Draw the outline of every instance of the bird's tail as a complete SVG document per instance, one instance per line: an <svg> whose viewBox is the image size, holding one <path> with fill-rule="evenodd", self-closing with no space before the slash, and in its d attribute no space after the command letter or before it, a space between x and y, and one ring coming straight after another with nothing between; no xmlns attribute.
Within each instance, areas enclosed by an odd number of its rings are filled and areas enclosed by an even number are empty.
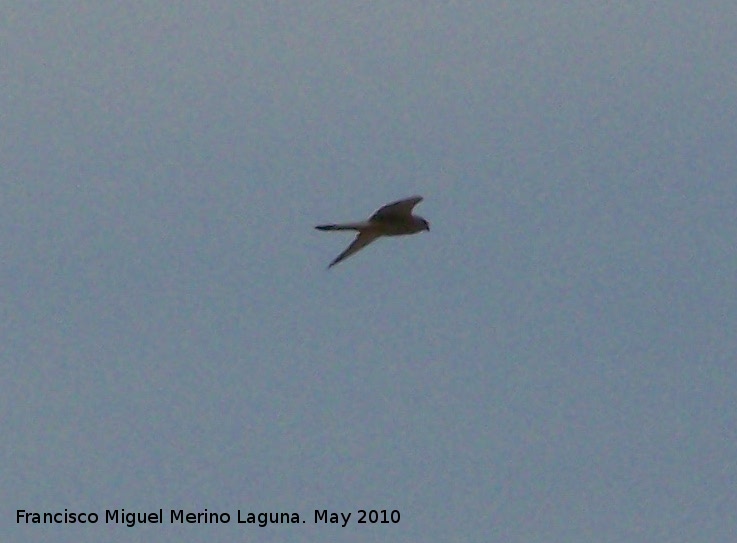
<svg viewBox="0 0 737 543"><path fill-rule="evenodd" d="M367 225L364 223L346 223L342 224L335 224L319 225L314 228L324 231L329 231L352 230L360 230Z"/></svg>

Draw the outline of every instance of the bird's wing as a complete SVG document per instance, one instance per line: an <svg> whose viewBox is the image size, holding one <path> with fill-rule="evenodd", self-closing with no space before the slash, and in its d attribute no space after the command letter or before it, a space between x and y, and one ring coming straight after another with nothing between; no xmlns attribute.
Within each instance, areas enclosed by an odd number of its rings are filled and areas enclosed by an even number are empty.
<svg viewBox="0 0 737 543"><path fill-rule="evenodd" d="M356 230L360 231L364 229L368 228L372 226L368 221L364 221L360 222L351 223L333 224L328 224L315 226L316 229L325 231L346 230Z"/></svg>
<svg viewBox="0 0 737 543"><path fill-rule="evenodd" d="M417 204L423 200L423 197L419 196L414 196L388 204L382 207L371 216L369 220L383 219L388 217L399 218L408 218L411 216L412 210Z"/></svg>
<svg viewBox="0 0 737 543"><path fill-rule="evenodd" d="M329 268L337 264L360 250L372 242L380 236L375 231L361 231L350 245L337 257L331 263L328 267Z"/></svg>

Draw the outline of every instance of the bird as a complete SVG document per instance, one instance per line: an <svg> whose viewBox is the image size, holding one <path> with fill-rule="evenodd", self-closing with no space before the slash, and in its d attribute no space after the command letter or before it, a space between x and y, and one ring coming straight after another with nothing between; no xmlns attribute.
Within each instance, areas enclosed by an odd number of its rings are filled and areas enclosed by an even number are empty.
<svg viewBox="0 0 737 543"><path fill-rule="evenodd" d="M419 216L412 215L412 209L423 200L423 196L414 196L384 205L380 208L366 221L338 224L331 224L319 225L314 228L323 231L335 231L354 230L358 232L357 236L349 246L329 264L328 269L354 254L382 236L391 236L408 235L431 230L428 221Z"/></svg>

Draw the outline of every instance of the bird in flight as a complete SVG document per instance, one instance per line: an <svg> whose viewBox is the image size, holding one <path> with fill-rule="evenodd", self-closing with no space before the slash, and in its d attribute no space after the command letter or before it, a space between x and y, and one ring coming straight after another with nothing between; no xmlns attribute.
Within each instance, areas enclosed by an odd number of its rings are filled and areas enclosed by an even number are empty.
<svg viewBox="0 0 737 543"><path fill-rule="evenodd" d="M420 196L414 196L391 203L380 208L366 221L350 223L319 225L314 228L325 231L348 230L356 230L358 234L352 243L329 264L328 269L362 249L375 240L383 236L393 236L414 234L425 230L430 231L429 223L422 217L412 215L412 209L424 199Z"/></svg>

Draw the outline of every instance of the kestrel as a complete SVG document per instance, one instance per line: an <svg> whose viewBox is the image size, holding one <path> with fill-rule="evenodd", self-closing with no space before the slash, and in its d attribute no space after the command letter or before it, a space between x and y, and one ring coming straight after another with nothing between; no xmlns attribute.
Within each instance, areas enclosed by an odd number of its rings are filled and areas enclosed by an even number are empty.
<svg viewBox="0 0 737 543"><path fill-rule="evenodd" d="M393 236L414 234L425 230L430 231L429 223L422 217L412 215L412 209L424 199L420 196L415 196L397 201L386 205L377 210L367 221L350 223L321 225L314 227L319 230L329 231L338 230L357 230L358 234L352 243L334 260L329 264L328 269L357 252L378 238L384 236Z"/></svg>

